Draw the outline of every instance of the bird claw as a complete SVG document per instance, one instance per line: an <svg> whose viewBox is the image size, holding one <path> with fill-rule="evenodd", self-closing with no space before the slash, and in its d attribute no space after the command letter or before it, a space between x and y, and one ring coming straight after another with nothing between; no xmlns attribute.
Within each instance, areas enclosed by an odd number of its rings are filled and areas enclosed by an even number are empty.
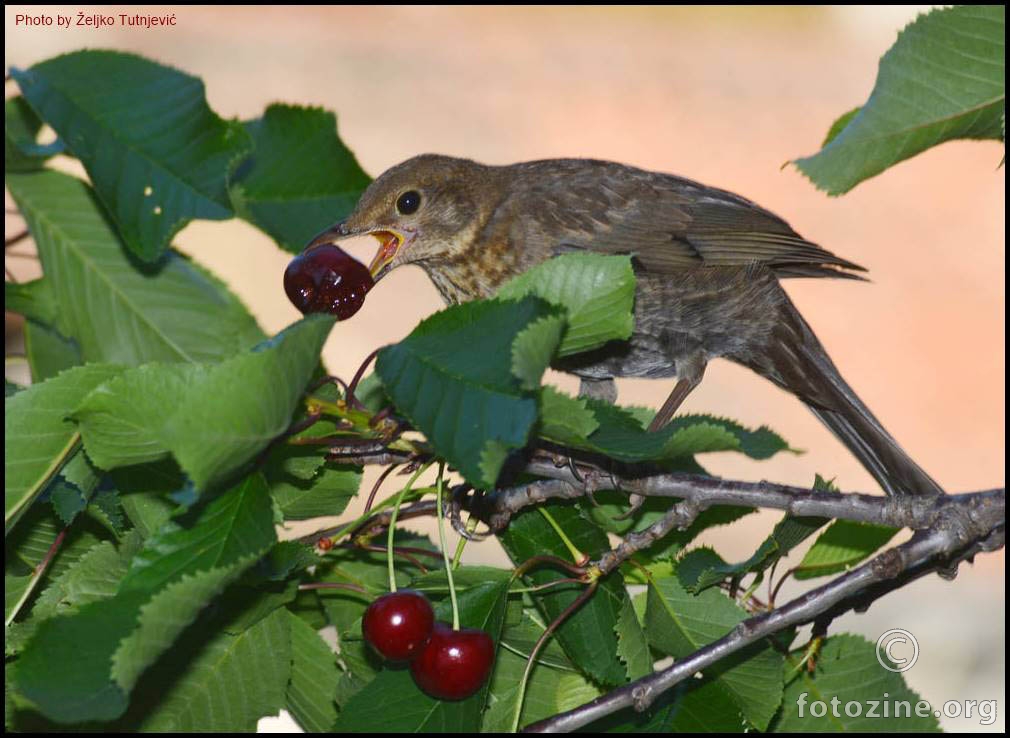
<svg viewBox="0 0 1010 738"><path fill-rule="evenodd" d="M469 541L481 541L487 538L489 534L478 534L471 530L461 517L462 503L463 496L472 489L467 485L458 485L452 489L449 505L449 516L452 527L460 536Z"/></svg>
<svg viewBox="0 0 1010 738"><path fill-rule="evenodd" d="M631 506L628 510L614 517L614 520L619 520L619 521L628 519L638 512L644 504L646 500L645 496L637 494L631 494L628 499Z"/></svg>

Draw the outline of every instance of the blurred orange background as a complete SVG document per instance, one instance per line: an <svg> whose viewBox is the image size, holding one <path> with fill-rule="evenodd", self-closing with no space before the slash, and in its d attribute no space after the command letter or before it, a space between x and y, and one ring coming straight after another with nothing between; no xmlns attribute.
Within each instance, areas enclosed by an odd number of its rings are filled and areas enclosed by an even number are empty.
<svg viewBox="0 0 1010 738"><path fill-rule="evenodd" d="M99 12L98 6L6 6L5 65L22 67L81 47L135 51L204 79L210 106L223 117L254 118L272 101L322 106L337 113L340 135L372 176L416 153L437 152L497 163L562 156L603 158L674 173L740 193L787 219L803 236L870 269L871 284L821 280L789 280L785 286L851 385L911 455L949 491L971 491L1005 485L1005 299L1005 180L1002 147L994 142L950 142L894 168L838 199L827 198L785 161L815 152L834 118L867 99L881 55L921 7L520 8L494 7L279 7L101 6L100 13L176 13L177 25L166 29L16 27L15 14ZM874 638L888 627L909 627L920 639L924 655L907 678L928 699L1002 699L1004 689L1003 552L965 567L955 583L925 580L873 607L867 616L847 616L843 626ZM723 453L702 459L713 474L807 485L820 472L847 490L877 490L872 479L801 403L743 368L716 361L682 410L729 416L751 426L768 424L805 453L757 463ZM299 317L281 290L281 276L289 257L254 227L236 220L192 223L174 242L228 282L270 334ZM359 314L334 329L323 355L331 372L348 378L373 347L399 339L443 304L419 268L392 272L371 295ZM709 537L727 558L748 556L777 517L766 515ZM673 381L620 380L621 402L660 405ZM33 276L33 263L8 258L7 265L20 279ZM372 241L348 245L366 263L375 247ZM7 347L17 344L19 323L7 316ZM977 721L945 720L947 728L978 729ZM551 380L574 391L573 379L556 374ZM19 219L6 217L7 235L21 228ZM496 559L488 543L473 555Z"/></svg>

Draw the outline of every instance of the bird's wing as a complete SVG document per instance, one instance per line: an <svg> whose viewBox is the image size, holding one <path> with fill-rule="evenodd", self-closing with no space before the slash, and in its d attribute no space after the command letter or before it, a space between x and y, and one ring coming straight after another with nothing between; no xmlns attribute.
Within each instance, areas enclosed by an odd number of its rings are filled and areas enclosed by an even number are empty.
<svg viewBox="0 0 1010 738"><path fill-rule="evenodd" d="M584 249L608 253L628 253L634 255L642 270L664 274L696 266L728 266L761 263L771 268L781 277L859 277L844 270L865 271L862 267L837 256L800 236L781 218L740 196L678 177L599 163L600 169L572 169L547 192L532 193L531 205L554 226L542 230L541 237L557 239L558 232L565 235L552 247L557 251Z"/></svg>

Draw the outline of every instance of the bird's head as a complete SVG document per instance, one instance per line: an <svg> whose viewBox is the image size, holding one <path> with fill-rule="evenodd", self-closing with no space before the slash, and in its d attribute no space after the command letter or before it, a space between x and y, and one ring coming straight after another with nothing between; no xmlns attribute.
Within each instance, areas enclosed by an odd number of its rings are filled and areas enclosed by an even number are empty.
<svg viewBox="0 0 1010 738"><path fill-rule="evenodd" d="M317 236L308 247L361 235L373 235L381 244L368 269L376 281L397 266L414 263L426 266L426 262L438 262L467 250L493 204L485 194L491 186L494 168L468 160L425 153L388 169L369 185L348 217Z"/></svg>

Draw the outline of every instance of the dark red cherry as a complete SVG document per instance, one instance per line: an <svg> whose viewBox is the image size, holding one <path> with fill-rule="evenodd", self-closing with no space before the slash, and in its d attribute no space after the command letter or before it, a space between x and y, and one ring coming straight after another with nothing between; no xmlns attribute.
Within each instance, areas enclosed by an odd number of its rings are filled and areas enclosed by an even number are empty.
<svg viewBox="0 0 1010 738"><path fill-rule="evenodd" d="M494 642L488 634L480 630L465 628L455 631L446 623L436 623L427 645L411 663L410 668L415 683L430 696L444 700L463 700L478 691L488 678L493 664L495 651Z"/></svg>
<svg viewBox="0 0 1010 738"><path fill-rule="evenodd" d="M349 318L359 310L374 282L367 268L334 244L322 244L300 254L291 261L285 271L284 278L285 291L291 302L303 313L330 313L342 320Z"/></svg>
<svg viewBox="0 0 1010 738"><path fill-rule="evenodd" d="M362 629L365 640L384 658L391 661L406 661L415 657L427 643L433 631L434 612L428 599L421 593L410 590L400 590L382 596L371 603L363 616Z"/></svg>

